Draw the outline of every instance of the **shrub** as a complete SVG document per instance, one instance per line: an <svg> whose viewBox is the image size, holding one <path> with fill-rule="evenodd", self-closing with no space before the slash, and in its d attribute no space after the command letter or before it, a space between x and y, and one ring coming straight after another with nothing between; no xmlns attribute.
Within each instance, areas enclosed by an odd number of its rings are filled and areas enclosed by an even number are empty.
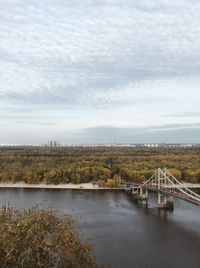
<svg viewBox="0 0 200 268"><path fill-rule="evenodd" d="M57 212L50 208L44 209L37 205L25 211L20 211L9 208L3 208L0 212L0 258L1 268L18 268L16 267L33 268L42 267L49 268L53 267L64 268L82 268L97 267L91 255L91 247L85 242L81 242L78 231L76 229L74 219L70 216L59 216Z"/></svg>

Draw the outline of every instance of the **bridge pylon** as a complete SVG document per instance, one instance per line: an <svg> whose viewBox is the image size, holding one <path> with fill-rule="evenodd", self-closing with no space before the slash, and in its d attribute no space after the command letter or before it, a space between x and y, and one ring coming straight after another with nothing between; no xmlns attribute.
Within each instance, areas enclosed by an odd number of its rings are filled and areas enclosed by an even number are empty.
<svg viewBox="0 0 200 268"><path fill-rule="evenodd" d="M167 170L166 168L162 169L164 170L158 169L157 174L157 179L158 197L158 202L157 207L160 209L173 209L174 207L174 206L173 202L168 200L168 195L161 192L162 187L163 185L167 185Z"/></svg>

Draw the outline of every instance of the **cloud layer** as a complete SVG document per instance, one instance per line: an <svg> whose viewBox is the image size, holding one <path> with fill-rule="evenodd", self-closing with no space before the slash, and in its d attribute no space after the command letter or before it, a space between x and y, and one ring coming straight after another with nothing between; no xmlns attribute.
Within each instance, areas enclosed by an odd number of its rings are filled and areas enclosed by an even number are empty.
<svg viewBox="0 0 200 268"><path fill-rule="evenodd" d="M38 134L38 139L44 140L50 137L48 132L52 132L52 139L62 137L63 142L70 132L83 129L110 125L116 128L137 128L155 125L159 126L167 124L197 124L200 119L200 110L199 106L200 96L199 86L200 54L199 50L200 40L200 2L192 0L173 1L165 0L126 0L122 1L114 0L101 1L97 0L60 0L56 1L48 0L38 1L34 0L0 0L0 120L4 134L11 126L15 129L12 133L18 133L19 128L24 131L31 126L33 130L30 134L30 142L35 134L34 126L44 124L44 132L47 136ZM2 142L12 142L13 135L0 134ZM21 138L17 138L20 142L24 140L23 134ZM53 131L56 124L58 132Z"/></svg>

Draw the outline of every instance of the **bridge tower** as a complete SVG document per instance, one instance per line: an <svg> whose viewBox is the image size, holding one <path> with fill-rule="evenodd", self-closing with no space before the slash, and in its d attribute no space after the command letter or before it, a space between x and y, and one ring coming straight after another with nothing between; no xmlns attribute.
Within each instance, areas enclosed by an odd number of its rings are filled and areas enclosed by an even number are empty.
<svg viewBox="0 0 200 268"><path fill-rule="evenodd" d="M167 178L167 169L165 168L162 170L158 169L157 175L157 179L158 195L158 208L162 208L165 209L165 208L169 209L173 209L173 202L168 200L168 195L161 193L161 190L165 187L166 187L168 183Z"/></svg>

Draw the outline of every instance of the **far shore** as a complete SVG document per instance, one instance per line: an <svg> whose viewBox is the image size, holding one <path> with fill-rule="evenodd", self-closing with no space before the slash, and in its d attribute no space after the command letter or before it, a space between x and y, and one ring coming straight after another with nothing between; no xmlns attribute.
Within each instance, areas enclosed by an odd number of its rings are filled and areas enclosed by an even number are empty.
<svg viewBox="0 0 200 268"><path fill-rule="evenodd" d="M99 189L100 190L120 189L122 188L112 188L104 187L106 188L99 187L96 185L94 185L91 183L71 184L73 183L61 184L56 184L58 185L52 184L47 184L43 183L35 184L28 184L23 182L20 182L16 183L0 183L0 188L26 188L51 189L76 189L91 190L95 190Z"/></svg>

